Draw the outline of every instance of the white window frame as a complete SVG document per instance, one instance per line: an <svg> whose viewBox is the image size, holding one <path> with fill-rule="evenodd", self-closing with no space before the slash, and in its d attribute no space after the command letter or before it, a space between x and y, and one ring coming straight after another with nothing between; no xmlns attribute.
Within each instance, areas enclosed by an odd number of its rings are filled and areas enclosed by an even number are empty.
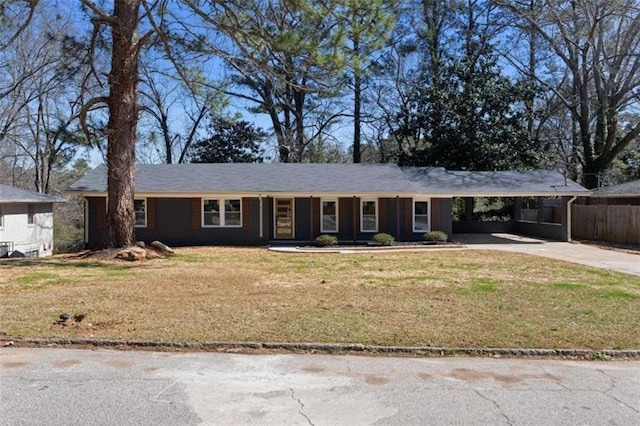
<svg viewBox="0 0 640 426"><path fill-rule="evenodd" d="M377 233L379 225L379 216L378 199L360 199L360 231L364 233ZM364 204L373 202L375 207L375 229L372 230L368 229L364 229L363 224L364 226Z"/></svg>
<svg viewBox="0 0 640 426"><path fill-rule="evenodd" d="M338 199L330 198L322 198L320 201L320 224L322 233L339 233L339 203ZM335 229L324 229L324 212L323 208L325 202L331 202L335 204Z"/></svg>
<svg viewBox="0 0 640 426"><path fill-rule="evenodd" d="M27 222L28 226L35 226L36 224L36 218L35 205L31 204L27 204Z"/></svg>
<svg viewBox="0 0 640 426"><path fill-rule="evenodd" d="M243 223L242 212L242 205L243 201L241 197L235 198L227 197L229 198L205 198L201 199L201 224L203 228L241 228ZM219 208L219 225L205 224L205 210L204 212L205 203L209 201L217 201ZM223 207L226 205L226 201L239 201L239 224L235 225L226 225L226 209Z"/></svg>
<svg viewBox="0 0 640 426"><path fill-rule="evenodd" d="M148 206L146 198L134 198L134 215L135 227L138 228L146 228L147 226L147 210ZM138 200L143 202L144 212L144 223L142 224L138 224L137 217L137 212L135 208L135 204Z"/></svg>
<svg viewBox="0 0 640 426"><path fill-rule="evenodd" d="M412 201L412 211L413 233L425 233L431 231L431 207L432 203L430 198L414 198ZM416 229L416 202L427 202L427 230L422 230Z"/></svg>

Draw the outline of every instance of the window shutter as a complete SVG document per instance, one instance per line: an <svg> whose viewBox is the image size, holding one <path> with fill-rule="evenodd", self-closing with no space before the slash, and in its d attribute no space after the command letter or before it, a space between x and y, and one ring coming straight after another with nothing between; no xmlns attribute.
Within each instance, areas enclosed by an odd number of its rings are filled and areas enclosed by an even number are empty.
<svg viewBox="0 0 640 426"><path fill-rule="evenodd" d="M250 204L252 200L251 198L242 198L241 203L242 205L241 210L242 208L242 228L245 229L249 229L251 228L250 205Z"/></svg>
<svg viewBox="0 0 640 426"><path fill-rule="evenodd" d="M200 198L195 198L193 199L192 200L192 226L193 230L197 230L201 229L201 213L202 203Z"/></svg>
<svg viewBox="0 0 640 426"><path fill-rule="evenodd" d="M413 233L413 198L406 198L404 204L404 215L405 219L404 224L404 231L409 235Z"/></svg>
<svg viewBox="0 0 640 426"><path fill-rule="evenodd" d="M353 209L353 218L354 236L354 240L356 239L357 235L361 230L361 207L362 209L361 203L361 199L357 197L352 199L354 204L352 207Z"/></svg>
<svg viewBox="0 0 640 426"><path fill-rule="evenodd" d="M338 201L338 222L339 230L338 228L339 233L347 233L349 228L349 211L348 200L344 198L340 198Z"/></svg>
<svg viewBox="0 0 640 426"><path fill-rule="evenodd" d="M312 231L312 238L320 234L321 232L321 223L322 219L321 208L321 198L311 198L311 209Z"/></svg>
<svg viewBox="0 0 640 426"><path fill-rule="evenodd" d="M106 228L107 216L107 208L106 197L102 197L100 198L96 198L96 229L101 230Z"/></svg>
<svg viewBox="0 0 640 426"><path fill-rule="evenodd" d="M431 199L431 211L430 209L431 215L430 221L431 225L431 230L435 231L440 230L440 199Z"/></svg>
<svg viewBox="0 0 640 426"><path fill-rule="evenodd" d="M156 226L156 198L146 198L147 220L147 229L151 230L155 230Z"/></svg>
<svg viewBox="0 0 640 426"><path fill-rule="evenodd" d="M385 198L379 198L378 201L378 213L377 211L378 217L378 232L389 233L389 224L388 209L389 199Z"/></svg>

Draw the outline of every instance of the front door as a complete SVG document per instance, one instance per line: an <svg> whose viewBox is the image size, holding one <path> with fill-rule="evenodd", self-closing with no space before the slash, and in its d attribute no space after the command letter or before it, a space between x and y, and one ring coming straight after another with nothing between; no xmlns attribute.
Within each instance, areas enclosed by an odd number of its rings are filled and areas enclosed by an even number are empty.
<svg viewBox="0 0 640 426"><path fill-rule="evenodd" d="M294 239L294 217L293 204L294 200L290 198L277 198L275 201L275 239Z"/></svg>

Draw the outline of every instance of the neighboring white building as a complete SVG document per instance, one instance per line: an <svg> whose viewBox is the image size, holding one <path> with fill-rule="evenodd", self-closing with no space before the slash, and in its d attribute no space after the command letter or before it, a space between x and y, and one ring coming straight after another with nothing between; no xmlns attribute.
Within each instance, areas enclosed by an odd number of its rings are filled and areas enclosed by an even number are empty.
<svg viewBox="0 0 640 426"><path fill-rule="evenodd" d="M53 204L66 201L61 198L0 184L0 257L4 257L18 251L28 257L38 257L49 256L53 254Z"/></svg>

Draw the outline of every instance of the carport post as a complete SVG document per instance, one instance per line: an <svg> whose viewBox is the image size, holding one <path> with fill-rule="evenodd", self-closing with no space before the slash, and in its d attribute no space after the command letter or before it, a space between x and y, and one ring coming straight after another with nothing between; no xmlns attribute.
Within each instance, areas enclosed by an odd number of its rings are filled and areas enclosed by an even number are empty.
<svg viewBox="0 0 640 426"><path fill-rule="evenodd" d="M522 198L520 197L516 197L514 198L514 202L513 219L516 221L521 221L522 217Z"/></svg>
<svg viewBox="0 0 640 426"><path fill-rule="evenodd" d="M566 212L565 216L566 224L565 223L566 229L566 241L568 242L572 241L572 204L577 198L576 194L567 201L566 206Z"/></svg>
<svg viewBox="0 0 640 426"><path fill-rule="evenodd" d="M545 198L539 195L538 200L537 223L541 223L544 222L544 210Z"/></svg>
<svg viewBox="0 0 640 426"><path fill-rule="evenodd" d="M465 221L469 222L473 221L474 200L474 198L472 197L466 197L465 200Z"/></svg>

